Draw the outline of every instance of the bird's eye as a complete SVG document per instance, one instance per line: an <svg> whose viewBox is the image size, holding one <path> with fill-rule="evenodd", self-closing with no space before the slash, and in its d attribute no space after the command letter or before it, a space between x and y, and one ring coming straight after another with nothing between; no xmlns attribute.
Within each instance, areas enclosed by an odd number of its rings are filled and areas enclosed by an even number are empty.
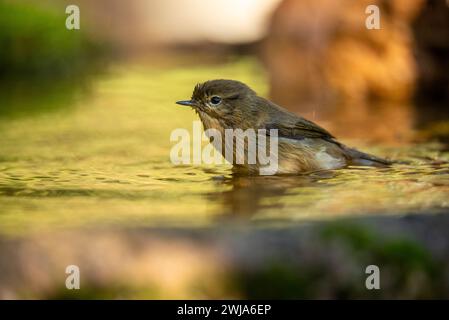
<svg viewBox="0 0 449 320"><path fill-rule="evenodd" d="M220 104L222 100L219 96L212 96L210 100L211 104L216 105Z"/></svg>

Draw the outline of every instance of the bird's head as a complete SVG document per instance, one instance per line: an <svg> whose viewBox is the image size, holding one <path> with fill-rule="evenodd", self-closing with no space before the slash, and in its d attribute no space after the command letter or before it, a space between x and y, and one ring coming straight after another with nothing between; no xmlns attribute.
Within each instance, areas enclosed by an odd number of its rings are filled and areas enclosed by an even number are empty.
<svg viewBox="0 0 449 320"><path fill-rule="evenodd" d="M217 119L223 120L231 125L237 125L243 121L247 121L254 112L255 107L257 107L256 100L257 96L255 92L245 84L241 82L233 80L221 80L212 80L196 85L190 100L177 101L176 103L180 105L189 106L199 113L204 113L208 116Z"/></svg>

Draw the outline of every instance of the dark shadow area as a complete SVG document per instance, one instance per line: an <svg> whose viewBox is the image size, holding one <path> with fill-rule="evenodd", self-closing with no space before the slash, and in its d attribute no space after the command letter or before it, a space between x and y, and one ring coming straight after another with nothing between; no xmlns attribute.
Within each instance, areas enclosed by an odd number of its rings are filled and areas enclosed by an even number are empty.
<svg viewBox="0 0 449 320"><path fill-rule="evenodd" d="M75 78L49 79L39 81L32 79L18 79L14 81L0 82L0 99L2 102L0 105L0 120L6 120L19 117L36 116L50 112L61 110L67 110L73 106L74 102L80 99L89 92L90 82L90 76L79 76Z"/></svg>
<svg viewBox="0 0 449 320"><path fill-rule="evenodd" d="M426 130L426 135L437 139L441 141L449 142L449 69L449 7L446 0L429 0L425 4L421 12L414 22L413 26L413 30L415 41L415 55L417 63L418 73L415 95L414 96L417 111L416 122L417 127Z"/></svg>

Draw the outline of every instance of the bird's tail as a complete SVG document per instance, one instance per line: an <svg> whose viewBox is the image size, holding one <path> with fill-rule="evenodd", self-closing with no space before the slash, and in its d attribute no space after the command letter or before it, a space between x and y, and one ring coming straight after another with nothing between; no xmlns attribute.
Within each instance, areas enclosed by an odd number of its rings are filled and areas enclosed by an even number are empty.
<svg viewBox="0 0 449 320"><path fill-rule="evenodd" d="M362 152L352 148L345 147L346 154L348 155L349 159L349 164L351 165L362 166L370 166L383 167L388 166L394 163L393 161L386 159L381 158L373 155Z"/></svg>

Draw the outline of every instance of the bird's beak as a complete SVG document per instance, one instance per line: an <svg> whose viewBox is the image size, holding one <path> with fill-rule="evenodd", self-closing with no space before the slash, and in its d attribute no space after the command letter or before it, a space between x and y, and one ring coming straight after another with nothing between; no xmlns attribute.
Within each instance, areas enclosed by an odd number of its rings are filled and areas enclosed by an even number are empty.
<svg viewBox="0 0 449 320"><path fill-rule="evenodd" d="M193 100L180 100L182 101L177 101L176 104L187 106L194 107L196 106L196 102Z"/></svg>

